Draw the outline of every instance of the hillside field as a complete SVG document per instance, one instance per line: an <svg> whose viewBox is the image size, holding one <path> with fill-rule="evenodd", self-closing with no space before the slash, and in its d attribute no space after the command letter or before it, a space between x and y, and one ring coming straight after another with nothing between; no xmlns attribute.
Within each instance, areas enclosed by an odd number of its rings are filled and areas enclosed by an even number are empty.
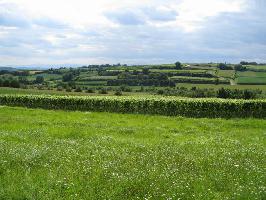
<svg viewBox="0 0 266 200"><path fill-rule="evenodd" d="M0 106L0 199L220 199L266 199L265 151L266 121L261 119L195 119L179 117L154 116L150 115L118 114L87 112L71 112L21 108Z"/></svg>

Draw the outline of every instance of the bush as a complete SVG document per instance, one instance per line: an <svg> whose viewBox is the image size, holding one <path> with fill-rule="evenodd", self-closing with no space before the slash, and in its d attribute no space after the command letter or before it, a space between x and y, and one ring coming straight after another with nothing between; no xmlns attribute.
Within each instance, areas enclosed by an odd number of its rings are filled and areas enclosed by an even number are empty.
<svg viewBox="0 0 266 200"><path fill-rule="evenodd" d="M244 66L240 64L236 65L235 64L234 69L237 71L245 71L247 69L246 66Z"/></svg>
<svg viewBox="0 0 266 200"><path fill-rule="evenodd" d="M116 96L122 96L122 91L121 90L117 90L115 93Z"/></svg>
<svg viewBox="0 0 266 200"><path fill-rule="evenodd" d="M63 87L62 86L58 86L57 89L57 91L63 91Z"/></svg>
<svg viewBox="0 0 266 200"><path fill-rule="evenodd" d="M164 90L161 89L157 91L158 96L159 95L163 95L164 94Z"/></svg>
<svg viewBox="0 0 266 200"><path fill-rule="evenodd" d="M95 90L93 88L89 88L85 91L88 93L95 93Z"/></svg>
<svg viewBox="0 0 266 200"><path fill-rule="evenodd" d="M100 89L98 93L101 94L108 94L108 92L106 88L101 88L103 89Z"/></svg>
<svg viewBox="0 0 266 200"><path fill-rule="evenodd" d="M233 90L221 88L217 92L217 97L220 98L229 99L227 98L236 99L253 99L258 98L256 97L262 93L262 91L260 90L239 90L237 89Z"/></svg>
<svg viewBox="0 0 266 200"><path fill-rule="evenodd" d="M182 69L182 64L180 62L176 62L175 64L175 68L178 69Z"/></svg>
<svg viewBox="0 0 266 200"><path fill-rule="evenodd" d="M216 66L221 70L233 70L233 67L229 66L228 65L223 63L220 63Z"/></svg>
<svg viewBox="0 0 266 200"><path fill-rule="evenodd" d="M235 117L242 118L247 117L266 118L266 100L234 100L212 99L182 99L170 97L115 97L92 97L94 96L86 97L60 96L30 95L0 95L0 105L17 106L23 106L31 108L58 109L69 110L114 112L125 113L131 113L154 114L174 116L199 117L208 117L212 118L217 117L222 117L226 118Z"/></svg>
<svg viewBox="0 0 266 200"><path fill-rule="evenodd" d="M35 83L38 84L42 84L44 81L44 77L42 76L36 76Z"/></svg>
<svg viewBox="0 0 266 200"><path fill-rule="evenodd" d="M78 87L73 91L78 92L82 92L82 89L79 87Z"/></svg>
<svg viewBox="0 0 266 200"><path fill-rule="evenodd" d="M72 92L72 89L69 87L67 87L66 90L66 92Z"/></svg>

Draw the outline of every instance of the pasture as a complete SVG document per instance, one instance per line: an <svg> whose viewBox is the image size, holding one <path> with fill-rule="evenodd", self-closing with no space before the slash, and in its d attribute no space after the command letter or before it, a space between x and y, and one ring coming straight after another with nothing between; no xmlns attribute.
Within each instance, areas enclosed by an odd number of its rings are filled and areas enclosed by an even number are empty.
<svg viewBox="0 0 266 200"><path fill-rule="evenodd" d="M13 108L0 106L0 155L0 199L220 199L265 199L266 190L265 159L265 135L266 125L265 120L257 119L239 119L235 120L215 119L198 119L145 115L80 112L51 111L36 109Z"/></svg>

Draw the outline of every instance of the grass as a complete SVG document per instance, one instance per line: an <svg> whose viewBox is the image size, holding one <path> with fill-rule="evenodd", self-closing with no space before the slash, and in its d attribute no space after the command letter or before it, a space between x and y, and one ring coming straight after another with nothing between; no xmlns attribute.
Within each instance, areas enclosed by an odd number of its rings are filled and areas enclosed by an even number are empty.
<svg viewBox="0 0 266 200"><path fill-rule="evenodd" d="M169 79L174 80L184 79L191 80L212 80L214 81L218 78L214 78L202 77L195 77L181 76L174 76ZM223 78L220 80L225 80Z"/></svg>
<svg viewBox="0 0 266 200"><path fill-rule="evenodd" d="M194 74L193 73L195 74L200 73L204 73L208 71L206 70L185 70L169 69L152 69L148 70L151 72L166 73L172 73L170 72L175 73L190 73Z"/></svg>
<svg viewBox="0 0 266 200"><path fill-rule="evenodd" d="M235 71L233 70L218 70L218 76L220 77L229 78L233 78L235 73Z"/></svg>
<svg viewBox="0 0 266 200"><path fill-rule="evenodd" d="M247 71L245 72L238 72L237 75L238 79L237 77L237 83L240 84L258 84L256 85L265 84L266 86L266 72L259 72Z"/></svg>
<svg viewBox="0 0 266 200"><path fill-rule="evenodd" d="M191 89L191 87L195 87L203 89L205 88L209 89L213 89L217 90L221 88L236 89L240 89L242 90L247 89L251 89L256 90L254 89L259 89L265 92L266 92L266 85L226 85L218 84L220 85L208 84L198 84L182 83L177 83L176 86L179 87L183 87Z"/></svg>
<svg viewBox="0 0 266 200"><path fill-rule="evenodd" d="M266 65L248 65L247 68L253 70L251 69L256 70L261 70L266 72Z"/></svg>
<svg viewBox="0 0 266 200"><path fill-rule="evenodd" d="M84 92L74 92L74 90L71 92L61 91L55 90L57 89L50 90L46 90L30 89L12 88L4 87L0 87L0 94L27 94L40 95L44 94L49 95L58 95L63 96L67 95L74 96L114 96L115 91L108 91L108 94L99 94L97 90L95 90L95 93L87 93L83 91ZM150 96L152 95L144 92L122 92L123 94L123 96ZM131 87L135 89L140 89L140 87ZM119 87L111 87L115 89ZM93 88L95 87L90 87Z"/></svg>
<svg viewBox="0 0 266 200"><path fill-rule="evenodd" d="M220 119L196 119L143 115L130 115L102 113L52 111L33 109L0 107L0 199L205 199L265 199L266 195L265 150L266 143L265 136L266 125L265 120L251 119L226 120Z"/></svg>

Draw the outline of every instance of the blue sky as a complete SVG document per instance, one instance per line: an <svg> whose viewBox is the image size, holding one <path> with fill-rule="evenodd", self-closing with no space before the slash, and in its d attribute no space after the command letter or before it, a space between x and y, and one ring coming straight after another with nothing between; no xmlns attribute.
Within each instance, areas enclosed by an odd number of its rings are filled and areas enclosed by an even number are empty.
<svg viewBox="0 0 266 200"><path fill-rule="evenodd" d="M172 63L178 60L182 62L238 62L242 60L262 62L266 62L266 0L260 0L99 0L95 1L85 0L0 0L0 65L42 65L79 64L124 63L133 64Z"/></svg>

